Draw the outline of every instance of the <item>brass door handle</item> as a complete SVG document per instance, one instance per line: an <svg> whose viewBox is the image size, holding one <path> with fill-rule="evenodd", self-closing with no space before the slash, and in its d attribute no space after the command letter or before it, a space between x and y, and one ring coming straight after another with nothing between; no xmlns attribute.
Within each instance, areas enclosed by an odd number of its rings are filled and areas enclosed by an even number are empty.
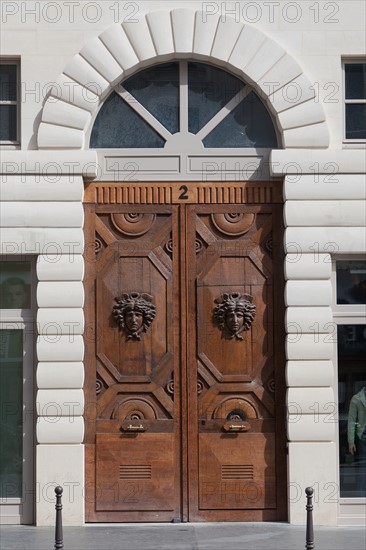
<svg viewBox="0 0 366 550"><path fill-rule="evenodd" d="M224 423L223 428L225 431L229 432L245 432L249 431L251 427L249 423L249 422L242 421L244 422L237 422L233 423L229 421Z"/></svg>
<svg viewBox="0 0 366 550"><path fill-rule="evenodd" d="M123 426L120 428L124 431L137 432L143 432L147 430L147 427L142 425L143 424L136 425L130 424L125 427Z"/></svg>

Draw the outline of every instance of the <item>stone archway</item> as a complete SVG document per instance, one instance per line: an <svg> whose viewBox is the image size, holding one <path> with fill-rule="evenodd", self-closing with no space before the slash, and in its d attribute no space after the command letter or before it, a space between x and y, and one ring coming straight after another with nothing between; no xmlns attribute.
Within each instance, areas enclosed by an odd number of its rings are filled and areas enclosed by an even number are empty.
<svg viewBox="0 0 366 550"><path fill-rule="evenodd" d="M43 109L41 121L38 132L38 149L86 149L85 135L94 114L101 102L119 80L143 67L177 58L187 58L213 62L240 76L252 85L275 117L281 134L284 148L328 148L329 136L323 108L317 100L314 89L299 65L279 44L253 26L246 25L231 18L221 19L218 15L205 20L203 12L186 9L149 12L141 17L137 23L125 23L113 25L91 41L70 61L52 89Z"/></svg>

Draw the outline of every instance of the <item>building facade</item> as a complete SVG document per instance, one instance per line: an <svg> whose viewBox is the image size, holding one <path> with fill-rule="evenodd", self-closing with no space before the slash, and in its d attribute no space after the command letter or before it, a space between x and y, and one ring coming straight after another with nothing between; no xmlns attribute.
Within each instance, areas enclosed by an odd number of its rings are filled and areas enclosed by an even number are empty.
<svg viewBox="0 0 366 550"><path fill-rule="evenodd" d="M54 486L64 486L64 523L70 525L111 521L286 521L304 524L305 486L314 486L316 525L364 524L366 500L366 347L365 182L366 108L365 5L361 1L315 2L198 2L194 1L82 2L1 2L1 328L1 522L48 525L54 522Z"/></svg>

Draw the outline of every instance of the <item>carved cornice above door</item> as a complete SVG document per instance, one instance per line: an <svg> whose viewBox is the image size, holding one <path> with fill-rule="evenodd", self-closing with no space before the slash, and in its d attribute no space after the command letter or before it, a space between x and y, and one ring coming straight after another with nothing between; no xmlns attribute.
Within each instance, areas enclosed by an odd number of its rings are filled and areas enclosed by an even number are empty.
<svg viewBox="0 0 366 550"><path fill-rule="evenodd" d="M242 182L198 183L192 182L180 183L138 183L132 182L112 183L94 182L86 185L84 197L84 203L109 204L189 204L263 204L282 203L282 186L280 182Z"/></svg>

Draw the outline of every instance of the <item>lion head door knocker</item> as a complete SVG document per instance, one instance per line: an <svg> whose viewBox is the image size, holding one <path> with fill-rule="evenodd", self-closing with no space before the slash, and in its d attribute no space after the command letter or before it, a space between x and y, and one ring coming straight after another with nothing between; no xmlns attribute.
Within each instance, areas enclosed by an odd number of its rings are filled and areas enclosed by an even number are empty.
<svg viewBox="0 0 366 550"><path fill-rule="evenodd" d="M124 293L121 298L116 298L117 304L113 306L113 314L119 326L126 334L128 340L141 340L141 334L147 331L156 316L156 307L152 302L153 297L151 295L144 293L132 292L130 293Z"/></svg>
<svg viewBox="0 0 366 550"><path fill-rule="evenodd" d="M214 302L218 304L214 309L214 321L225 335L230 339L235 338L239 340L243 340L242 332L249 330L253 322L256 312L256 306L252 303L253 297L247 294L241 294L237 292L230 293L224 293Z"/></svg>

